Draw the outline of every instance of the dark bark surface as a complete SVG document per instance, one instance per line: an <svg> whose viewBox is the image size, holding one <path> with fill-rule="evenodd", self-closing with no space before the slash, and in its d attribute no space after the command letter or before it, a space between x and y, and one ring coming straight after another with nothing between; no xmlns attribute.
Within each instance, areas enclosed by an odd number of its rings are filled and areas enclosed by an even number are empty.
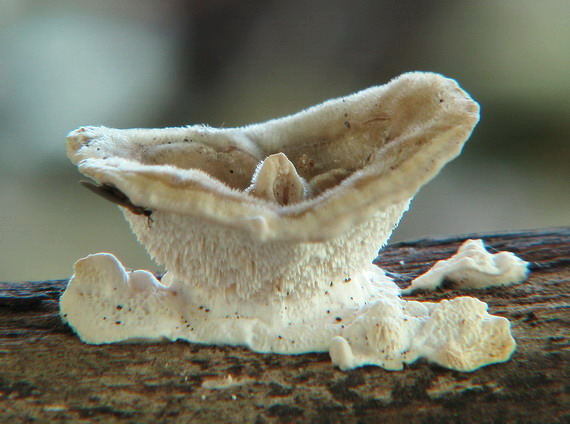
<svg viewBox="0 0 570 424"><path fill-rule="evenodd" d="M466 238L482 238L491 249L512 251L532 264L528 282L509 287L462 291L447 286L434 292L417 294L409 298L435 300L470 294L488 303L490 312L509 318L518 347L510 361L482 368L471 373L461 373L418 361L399 373L376 367L364 367L344 373L333 367L327 353L292 356L254 353L242 348L223 346L208 346L185 343L121 344L94 346L84 344L59 320L57 303L67 281L0 283L0 422L167 422L284 423L291 422L336 423L416 422L425 423L543 423L570 422L570 228L421 240L393 244L382 250L376 262L403 286L438 260L450 257Z"/></svg>

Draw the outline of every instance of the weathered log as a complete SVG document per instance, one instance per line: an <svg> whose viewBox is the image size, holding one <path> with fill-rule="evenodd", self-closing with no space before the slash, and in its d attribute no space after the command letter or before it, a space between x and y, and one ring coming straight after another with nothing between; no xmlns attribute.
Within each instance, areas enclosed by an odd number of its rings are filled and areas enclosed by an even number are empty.
<svg viewBox="0 0 570 424"><path fill-rule="evenodd" d="M492 249L512 251L532 264L529 281L512 287L459 291L449 285L432 293L419 293L412 297L435 300L463 295L472 295L488 303L491 313L509 318L518 346L510 361L482 368L470 373L455 372L419 360L399 373L377 367L365 367L344 373L333 367L327 353L292 356L254 353L240 347L206 346L186 343L120 344L97 346L83 344L58 317L58 301L67 280L0 284L0 422L61 421L101 422L183 422L266 423L272 422L355 423L380 422L543 423L570 422L570 318L569 303L570 271L570 228L557 229L503 234L475 235L397 243L383 249L376 262L403 286L430 267L435 261L449 257L466 238L482 238Z"/></svg>

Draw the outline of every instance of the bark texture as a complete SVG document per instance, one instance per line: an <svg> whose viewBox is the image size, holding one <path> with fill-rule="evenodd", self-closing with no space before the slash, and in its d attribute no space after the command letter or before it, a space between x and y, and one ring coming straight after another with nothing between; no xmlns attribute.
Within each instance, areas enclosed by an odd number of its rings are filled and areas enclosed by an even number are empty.
<svg viewBox="0 0 570 424"><path fill-rule="evenodd" d="M58 318L58 300L68 280L0 284L0 422L165 422L283 423L294 422L327 423L436 423L545 423L570 422L570 310L569 305L570 271L570 228L504 234L474 235L441 239L427 239L390 245L381 251L376 263L389 272L402 287L437 261L451 256L466 238L482 238L492 249L512 251L532 264L528 282L506 288L459 291L449 285L432 293L420 293L409 297L433 300L470 295L488 303L491 313L507 317L511 322L518 348L509 362L489 366L470 373L455 372L419 360L399 373L376 367L365 367L344 373L333 367L327 353L290 356L254 353L242 348L206 346L186 343L85 345Z"/></svg>

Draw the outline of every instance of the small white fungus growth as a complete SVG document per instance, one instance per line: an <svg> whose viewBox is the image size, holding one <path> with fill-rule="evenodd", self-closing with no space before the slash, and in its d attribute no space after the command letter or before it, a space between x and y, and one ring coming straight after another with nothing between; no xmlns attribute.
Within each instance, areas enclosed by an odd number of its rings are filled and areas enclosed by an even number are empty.
<svg viewBox="0 0 570 424"><path fill-rule="evenodd" d="M216 129L200 126L179 128L118 130L101 127L83 127L68 135L68 155L82 173L96 182L86 186L121 207L134 232L152 256L168 270L160 282L147 271L127 271L112 254L100 253L76 261L74 274L60 302L61 315L83 341L95 344L143 340L179 339L201 343L243 345L255 351L281 353L330 352L333 362L343 370L372 363L394 371L422 356L449 368L467 371L509 358L515 346L507 320L487 314L485 304L473 298L460 298L436 304L402 300L400 289L372 262L389 237L417 191L458 154L479 119L479 106L452 80L431 73L409 73L383 85L315 106L291 116L241 128ZM511 281L502 270L502 255L491 264L471 258L471 268L457 267L440 275L470 277L472 273L481 273L485 281Z"/></svg>
<svg viewBox="0 0 570 424"><path fill-rule="evenodd" d="M401 305L376 303L365 313L331 341L330 353L333 363L346 370L365 365L378 365L391 370L401 370L405 363L411 363L422 357L446 367L462 371L471 371L490 363L504 361L509 358L515 347L515 342L510 333L510 324L507 319L487 314L487 304L474 298L468 297L459 297L452 300L431 305L431 311L419 314L406 313L403 300ZM399 311L393 311L396 306L402 307ZM386 314L386 309L393 310Z"/></svg>
<svg viewBox="0 0 570 424"><path fill-rule="evenodd" d="M402 292L408 294L418 289L431 290L435 289L446 279L453 282L460 288L482 288L494 286L505 286L525 281L528 273L528 263L522 260L512 253L503 251L492 255L486 250L482 240L467 240L462 244L457 253L448 259L439 261L428 271L412 281L411 285Z"/></svg>

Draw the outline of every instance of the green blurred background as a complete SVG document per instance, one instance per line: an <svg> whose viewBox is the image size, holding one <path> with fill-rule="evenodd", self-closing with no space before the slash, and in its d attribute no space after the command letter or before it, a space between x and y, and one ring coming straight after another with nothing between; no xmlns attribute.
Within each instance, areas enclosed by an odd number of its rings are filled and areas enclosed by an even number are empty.
<svg viewBox="0 0 570 424"><path fill-rule="evenodd" d="M87 1L0 0L0 281L65 278L71 274L74 260L92 253L106 251L116 254L127 267L159 269L139 246L118 209L79 186L80 176L65 157L65 133L81 125L103 125L122 128L174 126L197 123L231 127L278 117L328 99L382 83L408 70L435 71L456 79L482 105L482 120L461 156L419 193L392 240L487 231L570 225L570 0L389 1L369 0L350 2L343 0L186 1L114 0Z"/></svg>

